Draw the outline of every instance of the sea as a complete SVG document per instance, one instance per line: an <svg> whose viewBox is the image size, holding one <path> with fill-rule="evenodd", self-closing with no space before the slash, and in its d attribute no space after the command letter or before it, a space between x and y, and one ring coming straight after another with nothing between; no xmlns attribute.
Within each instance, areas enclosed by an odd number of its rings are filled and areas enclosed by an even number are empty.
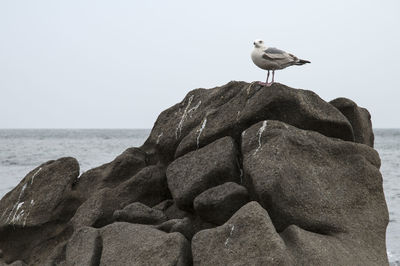
<svg viewBox="0 0 400 266"><path fill-rule="evenodd" d="M15 187L27 173L44 162L67 156L75 157L80 162L80 171L82 172L109 162L128 148L141 146L150 133L150 129L0 129L0 198ZM387 249L390 265L400 265L400 146L400 129L375 129L375 149L379 152L382 163L381 170L383 177L383 186L388 207L390 220L387 230Z"/></svg>

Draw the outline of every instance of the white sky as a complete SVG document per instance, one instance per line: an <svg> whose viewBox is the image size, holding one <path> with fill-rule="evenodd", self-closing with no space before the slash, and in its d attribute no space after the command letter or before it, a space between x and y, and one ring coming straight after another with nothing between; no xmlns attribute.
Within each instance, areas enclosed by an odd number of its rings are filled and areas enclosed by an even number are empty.
<svg viewBox="0 0 400 266"><path fill-rule="evenodd" d="M313 63L301 67L293 67L276 72L276 81L292 87L312 90L328 101L338 97L348 97L371 111L374 127L400 127L400 71L400 0L365 1L347 0L323 1L207 1L135 1L29 0L0 0L0 128L151 128L158 114L163 110L182 100L189 90L200 87L207 88L222 85L232 80L265 80L266 72L254 66L250 58L253 40L261 37L268 46L281 48Z"/></svg>

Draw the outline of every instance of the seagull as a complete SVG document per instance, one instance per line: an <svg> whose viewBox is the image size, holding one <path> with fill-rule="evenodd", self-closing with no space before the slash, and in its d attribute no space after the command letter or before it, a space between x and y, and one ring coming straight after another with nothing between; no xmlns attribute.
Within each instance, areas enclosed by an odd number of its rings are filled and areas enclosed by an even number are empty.
<svg viewBox="0 0 400 266"><path fill-rule="evenodd" d="M276 48L270 47L265 47L263 40L258 39L254 41L254 48L251 54L251 58L255 65L263 69L268 71L267 78L266 82L258 82L262 85L271 86L274 82L274 71L277 70L283 69L289 66L296 65L302 65L310 62L310 61L299 59L295 56L282 50ZM272 71L272 81L268 82L270 71Z"/></svg>

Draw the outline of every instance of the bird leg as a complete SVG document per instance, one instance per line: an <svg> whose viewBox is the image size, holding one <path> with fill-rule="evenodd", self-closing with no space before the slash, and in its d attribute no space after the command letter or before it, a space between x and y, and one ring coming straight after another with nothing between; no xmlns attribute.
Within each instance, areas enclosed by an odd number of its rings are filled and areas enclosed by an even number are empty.
<svg viewBox="0 0 400 266"><path fill-rule="evenodd" d="M274 83L274 74L275 70L272 70L272 79L271 84Z"/></svg>
<svg viewBox="0 0 400 266"><path fill-rule="evenodd" d="M268 69L266 82L257 82L261 85L266 86L272 86L270 85L274 82L268 82L270 73L270 69L269 71Z"/></svg>

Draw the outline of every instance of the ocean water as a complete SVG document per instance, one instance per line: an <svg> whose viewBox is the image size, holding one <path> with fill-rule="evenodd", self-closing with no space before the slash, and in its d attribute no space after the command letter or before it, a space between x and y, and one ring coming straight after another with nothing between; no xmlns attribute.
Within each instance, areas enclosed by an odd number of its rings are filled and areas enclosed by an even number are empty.
<svg viewBox="0 0 400 266"><path fill-rule="evenodd" d="M127 130L123 129L103 130L94 129L86 130L67 129L9 130L0 130L0 198L16 186L27 173L44 162L66 156L73 156L79 161L82 172L110 161L129 147L136 147L141 146L151 131L146 129L136 130ZM389 210L390 221L387 230L387 247L389 260L392 265L400 265L400 147L400 129L375 129L375 147L381 156L382 164L381 169L386 200Z"/></svg>

